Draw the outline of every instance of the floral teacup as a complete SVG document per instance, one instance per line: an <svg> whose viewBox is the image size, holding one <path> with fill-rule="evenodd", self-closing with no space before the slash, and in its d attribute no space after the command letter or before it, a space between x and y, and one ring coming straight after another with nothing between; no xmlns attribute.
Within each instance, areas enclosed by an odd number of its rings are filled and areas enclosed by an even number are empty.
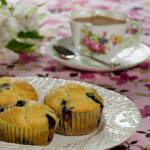
<svg viewBox="0 0 150 150"><path fill-rule="evenodd" d="M102 57L107 58L106 56L111 53L114 54L110 56L112 56L117 54L119 49L119 51L131 45L136 41L137 41L141 33L141 26L138 22L129 20L127 15L121 13L104 10L87 10L85 11L76 11L72 12L71 21L70 21L72 33L73 43L74 47L81 53L81 52L92 57L99 58L101 59ZM125 22L123 23L112 24L102 25L95 25L91 23L81 22L74 21L74 18L82 18L93 16L97 16L101 16L108 17L113 19L122 20ZM127 36L127 34L126 33L130 26L136 26L137 30L136 34L131 37Z"/></svg>

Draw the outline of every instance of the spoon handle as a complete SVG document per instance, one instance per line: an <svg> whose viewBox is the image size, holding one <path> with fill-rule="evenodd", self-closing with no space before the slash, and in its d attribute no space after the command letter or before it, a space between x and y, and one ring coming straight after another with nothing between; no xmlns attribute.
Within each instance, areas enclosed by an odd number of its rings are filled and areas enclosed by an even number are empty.
<svg viewBox="0 0 150 150"><path fill-rule="evenodd" d="M80 53L80 56L83 56L89 58L93 60L106 66L110 68L116 67L120 65L121 64L113 63L108 63L102 60L100 60L96 58L91 57Z"/></svg>
<svg viewBox="0 0 150 150"><path fill-rule="evenodd" d="M73 52L71 52L73 51L63 46L57 45L53 45L53 47L59 54L60 55L65 58L69 58L69 59L73 58L76 54ZM100 60L96 58L91 57L82 53L80 53L78 52L79 55L82 56L89 58L92 60L93 60L106 66L110 68L116 67L120 65L121 64L112 63L108 63L102 60Z"/></svg>

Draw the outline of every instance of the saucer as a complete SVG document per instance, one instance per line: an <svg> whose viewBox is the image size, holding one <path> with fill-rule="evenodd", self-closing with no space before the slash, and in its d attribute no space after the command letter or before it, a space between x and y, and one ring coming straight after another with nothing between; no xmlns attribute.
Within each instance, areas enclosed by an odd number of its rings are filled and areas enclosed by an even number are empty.
<svg viewBox="0 0 150 150"><path fill-rule="evenodd" d="M75 53L76 49L72 46L72 37L66 37L53 42L55 43L48 44L48 45L46 48L46 53L52 58L66 66L76 69L80 70L91 71L110 71L121 70L125 69L130 68L137 65L141 63L150 57L150 48L143 44L139 42L134 43L134 44L129 47L124 49L121 51L116 55L112 57L106 57L108 58L104 60L106 61L116 63L118 64L119 63L120 65L116 67L110 68L89 58L82 56L80 56L78 55L71 59L64 59L60 57L53 47L53 44L58 45L64 46L68 48L73 50Z"/></svg>

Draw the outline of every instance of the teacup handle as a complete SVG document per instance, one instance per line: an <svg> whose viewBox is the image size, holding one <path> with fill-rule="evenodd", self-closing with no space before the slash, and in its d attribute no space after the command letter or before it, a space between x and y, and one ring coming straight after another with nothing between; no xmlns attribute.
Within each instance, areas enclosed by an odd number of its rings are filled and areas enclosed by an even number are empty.
<svg viewBox="0 0 150 150"><path fill-rule="evenodd" d="M136 34L130 39L124 42L120 45L120 48L123 49L129 46L130 45L131 45L136 41L137 41L140 35L141 35L142 29L140 23L139 23L136 21L129 21L127 25L128 27L132 25L135 25L136 26L138 30Z"/></svg>

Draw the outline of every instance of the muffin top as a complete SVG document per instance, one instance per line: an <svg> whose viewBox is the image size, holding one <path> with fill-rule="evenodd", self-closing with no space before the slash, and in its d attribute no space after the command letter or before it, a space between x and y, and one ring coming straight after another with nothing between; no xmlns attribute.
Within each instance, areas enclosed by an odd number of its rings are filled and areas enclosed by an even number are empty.
<svg viewBox="0 0 150 150"><path fill-rule="evenodd" d="M95 89L91 89L80 85L79 84L69 83L71 84L66 84L62 86L56 88L52 90L46 95L43 102L51 108L58 112L62 112L65 108L66 111L79 112L88 112L96 110L103 107L103 100L97 93Z"/></svg>
<svg viewBox="0 0 150 150"><path fill-rule="evenodd" d="M0 78L0 106L6 106L13 102L15 102L20 99L27 99L36 100L37 98L37 94L36 90L31 86L33 85L31 85L25 81L18 79L14 78L10 78L2 77L4 78Z"/></svg>
<svg viewBox="0 0 150 150"><path fill-rule="evenodd" d="M47 124L53 128L58 122L59 119L58 118L55 112L47 106L38 102L34 101L24 100L19 100L10 106L6 108L2 107L0 107L0 119L12 124L22 126L36 127L41 126Z"/></svg>

